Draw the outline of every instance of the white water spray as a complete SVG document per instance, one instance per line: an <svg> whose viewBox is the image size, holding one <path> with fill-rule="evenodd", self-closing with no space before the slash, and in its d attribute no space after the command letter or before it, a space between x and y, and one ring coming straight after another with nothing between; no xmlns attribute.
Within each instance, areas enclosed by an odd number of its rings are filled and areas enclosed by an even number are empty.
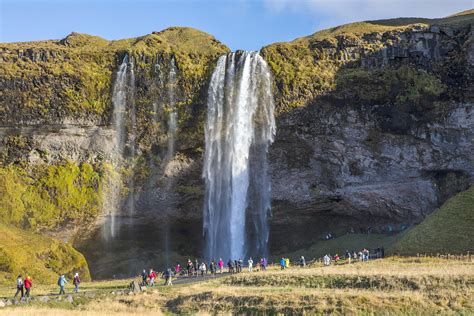
<svg viewBox="0 0 474 316"><path fill-rule="evenodd" d="M205 133L206 148L203 175L206 186L203 227L206 240L206 257L211 258L220 257L230 259L243 258L249 251L259 255L266 255L269 232L267 219L271 212L270 201L270 183L267 173L268 169L267 158L268 147L273 141L275 132L274 107L271 82L271 75L265 60L256 52L236 52L220 57L212 77L208 93L208 109ZM249 229L254 231L253 237L249 238L246 233ZM251 223L252 227L246 227L247 223Z"/></svg>

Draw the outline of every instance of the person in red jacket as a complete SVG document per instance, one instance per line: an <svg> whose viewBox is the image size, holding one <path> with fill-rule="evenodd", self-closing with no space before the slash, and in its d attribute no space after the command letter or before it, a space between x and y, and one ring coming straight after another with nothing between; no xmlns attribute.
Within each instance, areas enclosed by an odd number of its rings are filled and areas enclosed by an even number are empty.
<svg viewBox="0 0 474 316"><path fill-rule="evenodd" d="M155 271L152 269L150 269L150 272L148 276L150 281L150 286L151 288L154 284L154 282L157 276Z"/></svg>
<svg viewBox="0 0 474 316"><path fill-rule="evenodd" d="M26 290L26 292L25 297L28 298L30 297L30 290L32 286L32 281L30 277L28 276L27 276L24 281L24 286Z"/></svg>

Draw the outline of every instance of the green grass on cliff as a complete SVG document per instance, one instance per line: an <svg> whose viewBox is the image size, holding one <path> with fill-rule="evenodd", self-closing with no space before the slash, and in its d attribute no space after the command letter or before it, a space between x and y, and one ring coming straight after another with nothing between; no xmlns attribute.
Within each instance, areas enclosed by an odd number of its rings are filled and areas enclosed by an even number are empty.
<svg viewBox="0 0 474 316"><path fill-rule="evenodd" d="M101 210L103 181L102 177L104 172L89 164L85 163L78 165L72 162L65 162L54 165L46 165L40 164L28 169L12 165L0 168L0 223L38 230L50 229L54 230L71 222L87 223L94 220Z"/></svg>
<svg viewBox="0 0 474 316"><path fill-rule="evenodd" d="M413 88L401 86L391 86L392 78L381 78L386 80L379 83L373 81L380 77L384 70L379 68L378 73L362 69L359 65L362 50L364 55L376 54L384 47L389 46L400 33L414 29L426 28L430 25L444 25L457 28L465 28L474 23L474 14L471 10L455 16L439 19L406 18L352 23L320 31L308 36L299 38L290 42L274 43L263 48L262 53L269 64L274 74L276 87L276 102L279 111L287 111L299 106L303 106L320 96L332 95L335 90L337 94L346 86L351 86L350 93L355 94L367 104L373 104L374 93L381 97L389 94L389 98L378 99L383 105L394 99L398 99L402 102L405 97L409 103L411 96L417 106L417 101L425 98L422 87L417 86ZM390 75L404 79L405 75L410 74L409 81L428 82L429 88L428 99L434 88L434 95L438 96L445 91L444 83L440 81L442 70L431 74L414 65L405 65L411 70L398 72L398 68L390 68ZM350 71L367 72L361 76L368 77L376 76L365 81L366 86L352 87L352 81L344 81ZM353 102L350 97L347 102Z"/></svg>
<svg viewBox="0 0 474 316"><path fill-rule="evenodd" d="M77 118L91 119L91 115L106 120L110 110L110 93L113 83L113 73L126 52L133 56L137 68L142 68L145 73L151 75L158 55L175 57L179 70L179 84L188 101L196 95L206 81L213 61L222 54L230 50L209 34L190 28L175 27L140 37L114 41L108 41L99 37L74 32L62 40L55 40L15 43L0 43L1 58L0 69L0 79L13 83L6 86L2 94L4 104L0 104L0 120L18 121L27 120L30 116L37 120L43 120L57 122L57 117L63 118L73 115ZM18 90L19 83L23 88ZM167 58L163 62L169 62Z"/></svg>
<svg viewBox="0 0 474 316"><path fill-rule="evenodd" d="M64 273L71 277L74 272L79 272L84 280L90 280L90 276L87 264L85 258L70 245L55 239L0 224L0 284L9 284L14 286L14 281L18 274L28 275L32 278L34 282L48 284L56 281L59 273Z"/></svg>
<svg viewBox="0 0 474 316"><path fill-rule="evenodd" d="M474 185L467 190L458 194L451 198L431 214L421 223L411 228L398 239L391 250L392 253L404 255L429 254L457 254L466 253L467 251L474 252Z"/></svg>

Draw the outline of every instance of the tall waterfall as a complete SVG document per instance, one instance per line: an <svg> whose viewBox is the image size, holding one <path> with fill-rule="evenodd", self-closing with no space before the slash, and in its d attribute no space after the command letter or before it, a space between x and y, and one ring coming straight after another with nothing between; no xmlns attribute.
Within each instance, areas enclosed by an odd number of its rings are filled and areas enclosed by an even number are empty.
<svg viewBox="0 0 474 316"><path fill-rule="evenodd" d="M264 59L256 52L240 52L230 53L219 58L216 69L212 75L208 95L208 108L205 135L206 148L203 175L206 187L203 225L206 242L206 257L211 258L221 257L226 260L241 258L249 254L262 255L266 254L269 234L267 219L271 213L267 155L269 145L273 142L275 132L274 107L270 72Z"/></svg>
<svg viewBox="0 0 474 316"><path fill-rule="evenodd" d="M130 154L132 161L135 154L135 125L136 125L134 96L135 92L135 78L133 66L133 61L129 60L128 54L125 56L117 71L112 93L113 113L113 125L115 133L114 142L113 163L116 170L122 166L124 158L124 150L127 144L130 146ZM110 222L108 235L115 238L117 227L117 214L120 207L120 195L121 183L119 176L115 175L108 184L109 190L108 195L105 199L104 207L109 210L110 217L109 224ZM133 187L133 179L129 186ZM131 208L133 212L133 202Z"/></svg>
<svg viewBox="0 0 474 316"><path fill-rule="evenodd" d="M176 62L174 56L170 59L170 69L168 77L168 97L169 105L168 128L168 147L167 160L171 159L174 155L174 150L175 142L177 127L177 122L176 99L176 95L175 91L177 82L177 69Z"/></svg>

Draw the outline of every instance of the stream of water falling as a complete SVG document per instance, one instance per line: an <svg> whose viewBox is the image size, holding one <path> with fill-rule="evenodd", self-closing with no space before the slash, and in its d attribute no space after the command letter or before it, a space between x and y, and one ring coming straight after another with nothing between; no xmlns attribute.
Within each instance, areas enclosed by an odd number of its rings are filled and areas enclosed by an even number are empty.
<svg viewBox="0 0 474 316"><path fill-rule="evenodd" d="M136 126L134 95L135 93L135 79L133 61L129 59L129 55L125 55L117 71L112 93L113 113L113 126L115 133L114 141L113 164L117 171L122 166L124 157L124 149L128 141L130 148L131 162L135 155L135 124ZM109 195L106 199L104 207L109 210L110 215L108 236L115 237L117 232L117 219L120 206L120 199L121 182L119 176L114 176L108 185L110 191ZM130 115L130 123L129 130L127 130L128 119ZM128 183L132 188L133 193L133 181ZM133 203L132 201L131 211L133 212ZM129 138L127 141L127 133L129 133ZM133 201L133 195L131 199Z"/></svg>
<svg viewBox="0 0 474 316"><path fill-rule="evenodd" d="M265 61L257 52L240 52L230 53L219 58L216 68L212 75L208 93L208 108L205 135L206 148L203 172L206 187L203 226L206 242L205 255L209 258L221 257L225 260L243 258L247 255L266 255L269 232L267 219L271 212L270 197L270 182L268 176L267 154L269 145L273 142L275 131L274 109L271 74ZM254 234L246 234L250 230Z"/></svg>

